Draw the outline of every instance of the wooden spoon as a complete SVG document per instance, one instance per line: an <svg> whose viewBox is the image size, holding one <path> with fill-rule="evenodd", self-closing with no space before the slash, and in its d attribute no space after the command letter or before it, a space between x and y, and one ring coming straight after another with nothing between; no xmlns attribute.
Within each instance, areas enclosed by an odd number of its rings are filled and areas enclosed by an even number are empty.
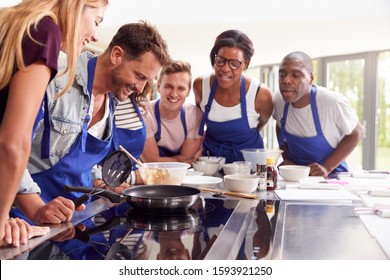
<svg viewBox="0 0 390 280"><path fill-rule="evenodd" d="M123 147L124 146L119 145L119 149L126 153L126 155L127 155L136 163L140 166L143 166L142 162L141 162L137 159L129 152Z"/></svg>
<svg viewBox="0 0 390 280"><path fill-rule="evenodd" d="M227 195L232 196L246 198L253 199L257 199L259 198L257 194L247 193L235 192L225 191L217 189L204 188L200 188L201 190L202 191L215 193L223 195Z"/></svg>

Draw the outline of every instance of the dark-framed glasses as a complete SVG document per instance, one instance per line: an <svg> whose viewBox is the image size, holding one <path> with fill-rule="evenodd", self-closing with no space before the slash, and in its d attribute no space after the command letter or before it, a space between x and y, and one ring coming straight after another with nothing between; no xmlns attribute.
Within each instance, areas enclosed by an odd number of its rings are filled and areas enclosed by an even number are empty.
<svg viewBox="0 0 390 280"><path fill-rule="evenodd" d="M214 60L214 64L219 67L223 67L225 64L227 62L229 66L232 70L237 70L245 60L243 61L241 61L233 59L227 59L221 56L216 55Z"/></svg>

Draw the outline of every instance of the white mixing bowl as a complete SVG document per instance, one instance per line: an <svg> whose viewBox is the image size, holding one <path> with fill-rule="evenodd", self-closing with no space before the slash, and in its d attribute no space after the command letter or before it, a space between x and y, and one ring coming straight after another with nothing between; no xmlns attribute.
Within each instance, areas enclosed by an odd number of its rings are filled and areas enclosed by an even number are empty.
<svg viewBox="0 0 390 280"><path fill-rule="evenodd" d="M182 181L185 176L190 165L186 163L174 162L151 162L149 163L145 163L139 168L140 174L143 180L146 185L181 185Z"/></svg>
<svg viewBox="0 0 390 280"><path fill-rule="evenodd" d="M198 158L198 162L199 161L214 162L212 163L218 162L219 164L219 170L221 170L226 161L226 159L225 157L211 156L202 156Z"/></svg>
<svg viewBox="0 0 390 280"><path fill-rule="evenodd" d="M262 164L260 163L266 164L266 159L267 157L271 157L275 159L275 164L277 163L283 151L282 150L264 149L242 149L241 151L245 160L246 161L250 161L252 164L251 172L256 172L257 170L257 164Z"/></svg>
<svg viewBox="0 0 390 280"><path fill-rule="evenodd" d="M308 177L310 172L310 167L306 166L296 165L283 165L279 167L279 173L282 178L287 181L298 181L302 179L304 179Z"/></svg>
<svg viewBox="0 0 390 280"><path fill-rule="evenodd" d="M214 176L220 169L220 164L216 162L204 161L196 161L198 162L193 162L192 165L195 171L199 171L203 172L204 175L209 176Z"/></svg>
<svg viewBox="0 0 390 280"><path fill-rule="evenodd" d="M230 175L225 175L224 178L224 185L227 190L235 192L239 192L250 193L254 191L255 191L258 186L259 182L259 178L257 175L243 174L232 174Z"/></svg>

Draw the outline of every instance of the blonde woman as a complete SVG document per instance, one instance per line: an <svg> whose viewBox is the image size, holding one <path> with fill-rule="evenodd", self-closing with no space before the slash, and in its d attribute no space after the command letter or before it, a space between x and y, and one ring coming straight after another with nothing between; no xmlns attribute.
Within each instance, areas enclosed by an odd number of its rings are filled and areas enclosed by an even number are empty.
<svg viewBox="0 0 390 280"><path fill-rule="evenodd" d="M17 246L26 243L27 239L37 234L43 234L48 231L27 225L24 221L17 219L9 219L8 213L13 202L25 170L30 152L31 140L38 120L44 119L45 125L49 125L48 113L41 108L45 106L45 91L48 84L57 73L57 61L61 49L67 56L68 67L64 70L70 77L74 76L77 59L85 45L92 41L97 41L96 31L103 18L109 0L24 0L18 5L0 9L0 74L0 139L0 246L10 244ZM37 205L37 207L50 207L52 212L48 212L46 223L56 223L70 219L74 210L74 204L70 201L59 197L48 206ZM39 188L31 183L31 190L23 190L24 192L39 193ZM61 93L65 93L74 81L70 80Z"/></svg>

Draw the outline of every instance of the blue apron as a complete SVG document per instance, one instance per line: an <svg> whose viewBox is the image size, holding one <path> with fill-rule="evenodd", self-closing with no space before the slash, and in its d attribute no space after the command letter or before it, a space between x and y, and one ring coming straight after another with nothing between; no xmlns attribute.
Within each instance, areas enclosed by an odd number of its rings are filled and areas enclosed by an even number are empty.
<svg viewBox="0 0 390 280"><path fill-rule="evenodd" d="M34 139L36 132L37 131L39 122L43 119L43 123L44 127L43 134L41 142L41 159L45 159L49 158L50 150L50 119L48 105L48 99L46 91L42 102L42 103L40 107L36 118L34 123L32 135L32 139Z"/></svg>
<svg viewBox="0 0 390 280"><path fill-rule="evenodd" d="M283 116L281 120L281 126L279 138L278 137L279 146L282 147L287 143L287 157L299 165L307 165L314 162L321 164L323 164L328 157L332 154L334 150L327 141L323 134L318 114L318 111L316 103L316 87L313 86L310 95L310 102L312 113L317 135L312 137L300 137L290 134L285 130L285 126L289 107L289 103L285 103ZM337 172L345 172L349 170L345 161L343 161L340 165L331 172L331 174Z"/></svg>
<svg viewBox="0 0 390 280"><path fill-rule="evenodd" d="M157 131L155 135L155 139L157 143L160 141L161 137L161 119L159 110L159 106L160 100L157 100L154 107L156 120L157 124ZM158 145L159 153L160 157L168 157L177 155L180 153L180 149L176 151L172 151L165 147ZM185 113L183 108L180 109L181 121L183 126L184 132L185 139L187 135L187 128L185 118Z"/></svg>
<svg viewBox="0 0 390 280"><path fill-rule="evenodd" d="M142 115L136 102L131 96L130 99L139 117L142 124L142 128L136 130L132 130L123 128L115 128L118 135L119 143L121 145L132 154L135 158L139 158L143 151L146 139L146 127ZM133 163L133 171L139 168Z"/></svg>
<svg viewBox="0 0 390 280"><path fill-rule="evenodd" d="M243 156L240 149L253 148L259 149L264 147L263 140L257 128L251 128L248 121L246 106L246 97L244 77L242 75L241 79L240 94L241 114L241 118L223 122L216 122L207 119L211 106L213 100L215 95L218 82L216 78L213 83L203 117L200 127L199 134L203 135L204 126L207 120L207 128L203 144L203 155L218 156L225 157L227 163L244 160Z"/></svg>
<svg viewBox="0 0 390 280"><path fill-rule="evenodd" d="M67 193L63 190L65 185L74 186L84 186L92 188L93 184L91 174L93 166L101 162L107 155L114 143L117 143L113 136L117 135L114 133L115 127L113 123L113 128L112 137L107 141L98 139L91 135L87 132L88 126L89 116L87 116L83 125L82 132L78 137L67 154L63 157L51 168L41 172L37 173L31 175L33 179L41 188L41 196L44 201L48 202L59 196L62 196L72 200L84 194L75 192ZM96 58L92 58L88 64L88 93L92 96L92 88L96 63ZM19 209L13 209L10 215L20 217L28 221L28 219L23 215ZM114 104L110 103L110 112L111 118L113 121Z"/></svg>

